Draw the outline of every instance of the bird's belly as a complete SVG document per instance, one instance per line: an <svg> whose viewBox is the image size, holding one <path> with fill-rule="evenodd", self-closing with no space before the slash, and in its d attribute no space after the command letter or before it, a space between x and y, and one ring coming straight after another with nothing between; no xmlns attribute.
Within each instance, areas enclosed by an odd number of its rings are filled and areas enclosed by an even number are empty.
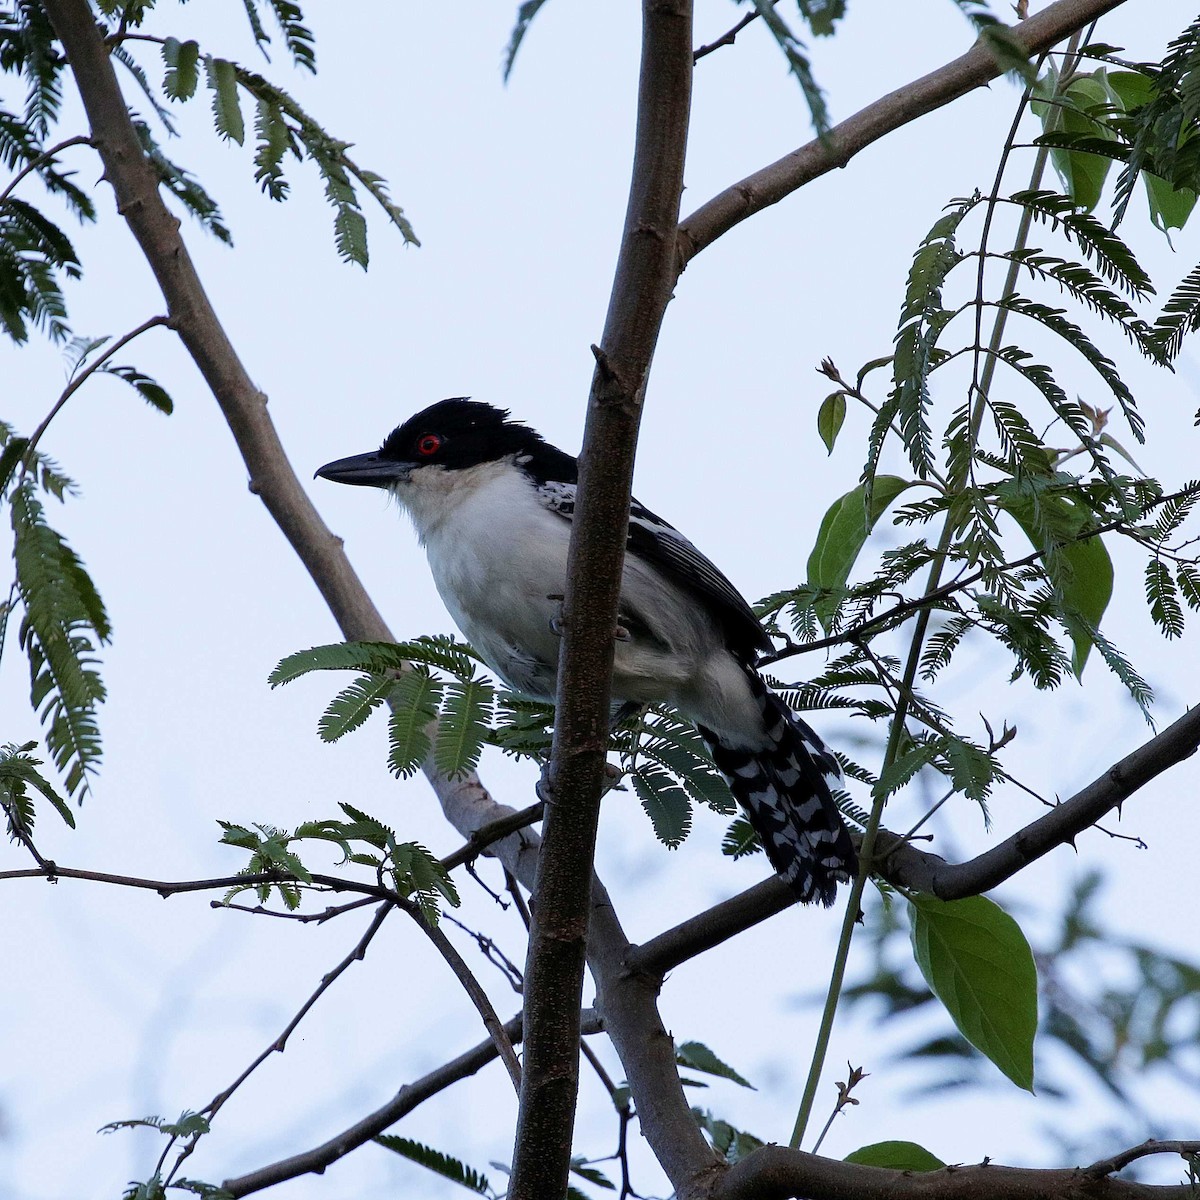
<svg viewBox="0 0 1200 1200"><path fill-rule="evenodd" d="M446 607L468 641L509 685L532 696L553 699L560 640L550 625L558 615L565 584L568 529L537 528L537 521L522 527L496 525L485 537L456 537L438 545L429 541L429 557L435 583ZM557 525L561 519L546 513Z"/></svg>
<svg viewBox="0 0 1200 1200"><path fill-rule="evenodd" d="M552 626L560 615L565 583L570 524L545 509L499 504L485 492L459 507L453 527L430 531L426 539L430 565L440 596L462 633L495 672L514 689L538 698L554 700L560 639ZM642 626L657 636L626 635L614 628L615 649L612 693L614 701L673 703L694 685L708 658L718 647L711 624L685 595L645 566L627 559L622 586L622 608L638 614Z"/></svg>

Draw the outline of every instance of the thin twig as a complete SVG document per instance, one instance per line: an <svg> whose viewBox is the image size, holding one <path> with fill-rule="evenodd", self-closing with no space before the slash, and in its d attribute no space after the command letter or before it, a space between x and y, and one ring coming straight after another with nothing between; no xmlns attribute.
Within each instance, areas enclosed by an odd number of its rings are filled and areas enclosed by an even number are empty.
<svg viewBox="0 0 1200 1200"><path fill-rule="evenodd" d="M1148 1139L1146 1142L1099 1161L1084 1169L1085 1174L1097 1178L1117 1173L1133 1162L1142 1158L1159 1154L1178 1154L1188 1159L1200 1154L1200 1141L1192 1140L1162 1140Z"/></svg>
<svg viewBox="0 0 1200 1200"><path fill-rule="evenodd" d="M743 17L736 24L715 40L696 49L693 53L693 64L722 47L733 45L739 33L760 16L759 10L754 10Z"/></svg>
<svg viewBox="0 0 1200 1200"><path fill-rule="evenodd" d="M76 135L57 144L32 159L17 172L0 194L0 205L5 203L22 180L32 173L53 160L60 153L67 148L77 145L92 145L91 139L84 135Z"/></svg>
<svg viewBox="0 0 1200 1200"><path fill-rule="evenodd" d="M170 317L160 315L149 319L133 330L120 337L68 384L45 418L36 429L28 441L23 458L23 475L30 469L36 447L51 423L74 393L116 353L126 345L152 328L173 325Z"/></svg>
<svg viewBox="0 0 1200 1200"><path fill-rule="evenodd" d="M291 1035L323 995L352 964L363 959L370 944L393 907L391 902L380 903L371 922L352 950L330 971L323 976L320 982L280 1033L237 1077L234 1081L210 1100L200 1112L211 1120L230 1098L272 1054L283 1053ZM177 1158L168 1177L168 1182L174 1177L187 1157L193 1152L199 1135L192 1137ZM160 1173L167 1154L165 1149L157 1167Z"/></svg>
<svg viewBox="0 0 1200 1200"><path fill-rule="evenodd" d="M465 923L447 913L441 918L451 923L462 930L475 941L484 957L499 969L515 992L520 995L523 989L523 974L510 959L503 953L492 939L468 927Z"/></svg>
<svg viewBox="0 0 1200 1200"><path fill-rule="evenodd" d="M464 846L443 858L440 863L448 871L475 859L494 843L541 820L544 812L544 803L539 801L526 808L499 819L482 828L472 835Z"/></svg>
<svg viewBox="0 0 1200 1200"><path fill-rule="evenodd" d="M328 907L319 913L305 913L273 910L261 905L250 906L237 904L231 901L210 900L210 908L237 911L303 923L322 924L335 917L378 902L377 897L369 896L341 905Z"/></svg>
<svg viewBox="0 0 1200 1200"><path fill-rule="evenodd" d="M521 1067L509 1038L488 997L464 960L442 930L428 920L418 904L409 900L399 899L398 906L403 908L430 940L449 966L479 1013L485 1027L496 1046L497 1051L507 1070L515 1090L520 1094L521 1078Z"/></svg>

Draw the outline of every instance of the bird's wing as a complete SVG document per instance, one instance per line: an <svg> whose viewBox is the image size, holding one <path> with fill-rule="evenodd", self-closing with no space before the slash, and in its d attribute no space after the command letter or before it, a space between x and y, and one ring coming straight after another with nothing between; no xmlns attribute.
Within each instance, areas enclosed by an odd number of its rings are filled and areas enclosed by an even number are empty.
<svg viewBox="0 0 1200 1200"><path fill-rule="evenodd" d="M631 505L627 552L650 564L673 583L698 597L715 617L724 631L729 648L747 662L772 649L772 644L750 606L729 579L678 530L634 499ZM573 520L576 495L576 483L548 480L537 485L538 497L547 508L567 520Z"/></svg>

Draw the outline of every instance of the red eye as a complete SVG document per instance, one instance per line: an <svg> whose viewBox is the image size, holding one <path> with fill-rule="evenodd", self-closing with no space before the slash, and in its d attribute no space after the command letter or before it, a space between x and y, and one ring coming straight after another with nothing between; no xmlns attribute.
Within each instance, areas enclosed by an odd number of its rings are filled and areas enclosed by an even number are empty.
<svg viewBox="0 0 1200 1200"><path fill-rule="evenodd" d="M428 457L436 453L441 447L443 443L442 437L433 433L427 433L419 438L416 444L417 452L422 456Z"/></svg>

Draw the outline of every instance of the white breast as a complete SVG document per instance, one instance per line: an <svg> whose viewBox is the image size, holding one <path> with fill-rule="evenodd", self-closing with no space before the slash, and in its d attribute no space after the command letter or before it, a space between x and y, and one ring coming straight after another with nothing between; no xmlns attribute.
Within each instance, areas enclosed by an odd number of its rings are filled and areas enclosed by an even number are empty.
<svg viewBox="0 0 1200 1200"><path fill-rule="evenodd" d="M541 506L529 481L509 463L490 463L454 472L430 467L413 473L411 480L394 491L410 515L426 549L435 583L446 607L466 638L505 680L521 691L552 698L559 645L550 623L559 614L558 600L564 589L570 524Z"/></svg>
<svg viewBox="0 0 1200 1200"><path fill-rule="evenodd" d="M508 461L458 470L424 467L394 488L394 494L408 512L423 543L438 591L460 630L491 667L514 689L551 701L554 697L560 641L550 624L558 617L565 584L571 523L545 506L531 481ZM718 730L762 725L742 670L726 650L717 627L702 607L647 562L627 557L622 586L622 606L653 628L656 639L628 637L616 641L613 683L614 700L675 703L684 713Z"/></svg>

